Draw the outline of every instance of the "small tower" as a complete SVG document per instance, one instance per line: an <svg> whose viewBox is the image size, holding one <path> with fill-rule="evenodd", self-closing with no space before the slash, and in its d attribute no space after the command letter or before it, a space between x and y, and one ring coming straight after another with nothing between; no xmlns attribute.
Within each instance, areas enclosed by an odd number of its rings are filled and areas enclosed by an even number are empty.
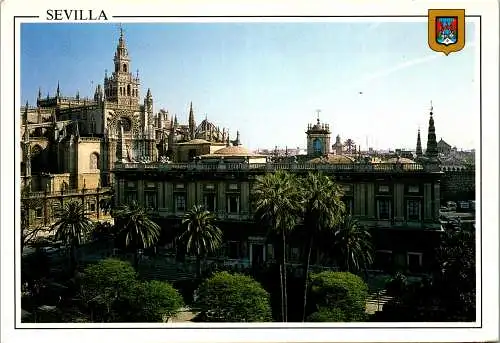
<svg viewBox="0 0 500 343"><path fill-rule="evenodd" d="M434 124L433 113L433 108L432 103L431 101L430 115L428 131L428 136L426 153L426 157L431 158L437 158L438 154L436 137Z"/></svg>
<svg viewBox="0 0 500 343"><path fill-rule="evenodd" d="M151 124L152 124L153 107L153 100L151 92L152 91L148 88L146 96L144 100L144 133L150 138L151 138L154 132L152 131L154 131Z"/></svg>
<svg viewBox="0 0 500 343"><path fill-rule="evenodd" d="M190 105L189 118L188 122L189 126L189 139L191 140L195 138L195 123L193 110L192 103L191 101Z"/></svg>
<svg viewBox="0 0 500 343"><path fill-rule="evenodd" d="M321 123L319 116L321 110L317 110L317 122L315 125L309 124L306 132L307 136L307 154L310 156L322 156L330 153L330 132L328 124Z"/></svg>
<svg viewBox="0 0 500 343"><path fill-rule="evenodd" d="M59 81L58 81L56 93L56 98L60 98L60 86Z"/></svg>
<svg viewBox="0 0 500 343"><path fill-rule="evenodd" d="M418 130L417 141L416 150L416 154L417 158L423 157L422 156L421 138L420 133L420 127Z"/></svg>
<svg viewBox="0 0 500 343"><path fill-rule="evenodd" d="M343 151L343 144L342 144L340 135L338 135L337 134L336 139L335 143L332 146L332 148L335 154L338 155L342 155Z"/></svg>
<svg viewBox="0 0 500 343"><path fill-rule="evenodd" d="M120 36L113 60L114 64L114 71L109 78L106 71L104 82L104 90L107 100L111 102L117 102L118 104L133 105L139 105L139 87L140 83L138 77L134 77L131 72L131 62L125 40L123 31L120 27Z"/></svg>

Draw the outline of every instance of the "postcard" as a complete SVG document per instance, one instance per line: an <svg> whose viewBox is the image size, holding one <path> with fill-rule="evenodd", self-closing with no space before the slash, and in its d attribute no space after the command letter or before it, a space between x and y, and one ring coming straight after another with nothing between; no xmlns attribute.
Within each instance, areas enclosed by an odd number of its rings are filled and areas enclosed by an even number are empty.
<svg viewBox="0 0 500 343"><path fill-rule="evenodd" d="M375 6L367 2L217 2L60 2L3 1L1 22L2 258L2 340L8 342L69 340L74 341L326 342L481 341L498 339L498 17L497 2L386 1Z"/></svg>

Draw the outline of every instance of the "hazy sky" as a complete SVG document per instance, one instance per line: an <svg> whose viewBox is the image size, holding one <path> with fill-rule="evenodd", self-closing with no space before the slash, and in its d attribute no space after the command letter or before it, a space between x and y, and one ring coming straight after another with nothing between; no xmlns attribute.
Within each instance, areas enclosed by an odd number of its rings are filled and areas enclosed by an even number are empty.
<svg viewBox="0 0 500 343"><path fill-rule="evenodd" d="M466 50L447 56L430 50L427 43L427 23L369 23L331 23L179 23L123 24L126 40L132 62L131 70L139 69L142 99L148 87L152 91L155 112L162 108L177 114L180 122L186 123L189 104L192 100L197 124L206 117L217 125L229 128L232 138L239 129L243 145L251 148L306 147L306 125L316 121L316 109L321 109L320 120L330 124L333 143L337 134L344 140L351 137L365 149L367 145L377 148L415 148L417 131L420 125L424 149L427 139L430 100L433 101L437 139L444 138L450 145L465 149L476 148L479 123L479 95L475 73L476 43L473 23L466 24ZM43 95L54 94L59 79L62 95L74 96L79 89L80 96L92 96L97 82L102 84L106 68L110 74L113 68L113 57L119 35L118 24L21 24L21 101L35 104L39 86Z"/></svg>

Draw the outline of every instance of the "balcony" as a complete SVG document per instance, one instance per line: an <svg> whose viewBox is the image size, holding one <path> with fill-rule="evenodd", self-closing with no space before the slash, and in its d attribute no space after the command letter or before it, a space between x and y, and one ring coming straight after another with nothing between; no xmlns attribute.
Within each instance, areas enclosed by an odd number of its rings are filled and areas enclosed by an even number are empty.
<svg viewBox="0 0 500 343"><path fill-rule="evenodd" d="M272 172L280 170L299 171L314 171L364 173L405 173L440 172L439 167L432 165L422 165L414 163L400 164L391 164L387 163L373 164L326 164L304 163L200 163L179 163L145 162L119 162L115 164L114 172L155 170L160 172L177 171L216 172L232 172L239 171L262 172Z"/></svg>
<svg viewBox="0 0 500 343"><path fill-rule="evenodd" d="M22 195L22 199L41 198L46 198L59 197L63 196L64 197L68 197L82 195L88 195L107 194L112 191L112 187L101 187L103 188L89 189L80 189L82 190L75 189L71 189L59 191L49 192L44 191L30 192Z"/></svg>

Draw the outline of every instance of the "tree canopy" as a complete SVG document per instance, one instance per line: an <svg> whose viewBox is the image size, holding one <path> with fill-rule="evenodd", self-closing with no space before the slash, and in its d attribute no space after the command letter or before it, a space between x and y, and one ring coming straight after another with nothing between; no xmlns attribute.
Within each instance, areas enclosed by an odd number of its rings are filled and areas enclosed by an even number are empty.
<svg viewBox="0 0 500 343"><path fill-rule="evenodd" d="M179 292L166 282L153 280L145 282L138 283L133 292L129 297L129 302L132 311L129 319L132 321L143 322L165 322L174 316L184 304L183 299Z"/></svg>
<svg viewBox="0 0 500 343"><path fill-rule="evenodd" d="M202 311L202 316L205 321L222 322L266 322L272 320L272 315L269 295L258 282L248 276L237 274L231 274L227 272L219 272L203 282L199 287L197 291L197 298L195 302L196 306Z"/></svg>
<svg viewBox="0 0 500 343"><path fill-rule="evenodd" d="M330 313L336 313L333 318L342 319L346 321L363 321L365 318L366 300L368 296L368 286L360 277L348 272L331 272L327 271L312 275L311 291L313 301L315 301L318 311L335 311ZM320 316L324 318L326 312L314 316ZM338 311L343 312L343 317L338 315Z"/></svg>

